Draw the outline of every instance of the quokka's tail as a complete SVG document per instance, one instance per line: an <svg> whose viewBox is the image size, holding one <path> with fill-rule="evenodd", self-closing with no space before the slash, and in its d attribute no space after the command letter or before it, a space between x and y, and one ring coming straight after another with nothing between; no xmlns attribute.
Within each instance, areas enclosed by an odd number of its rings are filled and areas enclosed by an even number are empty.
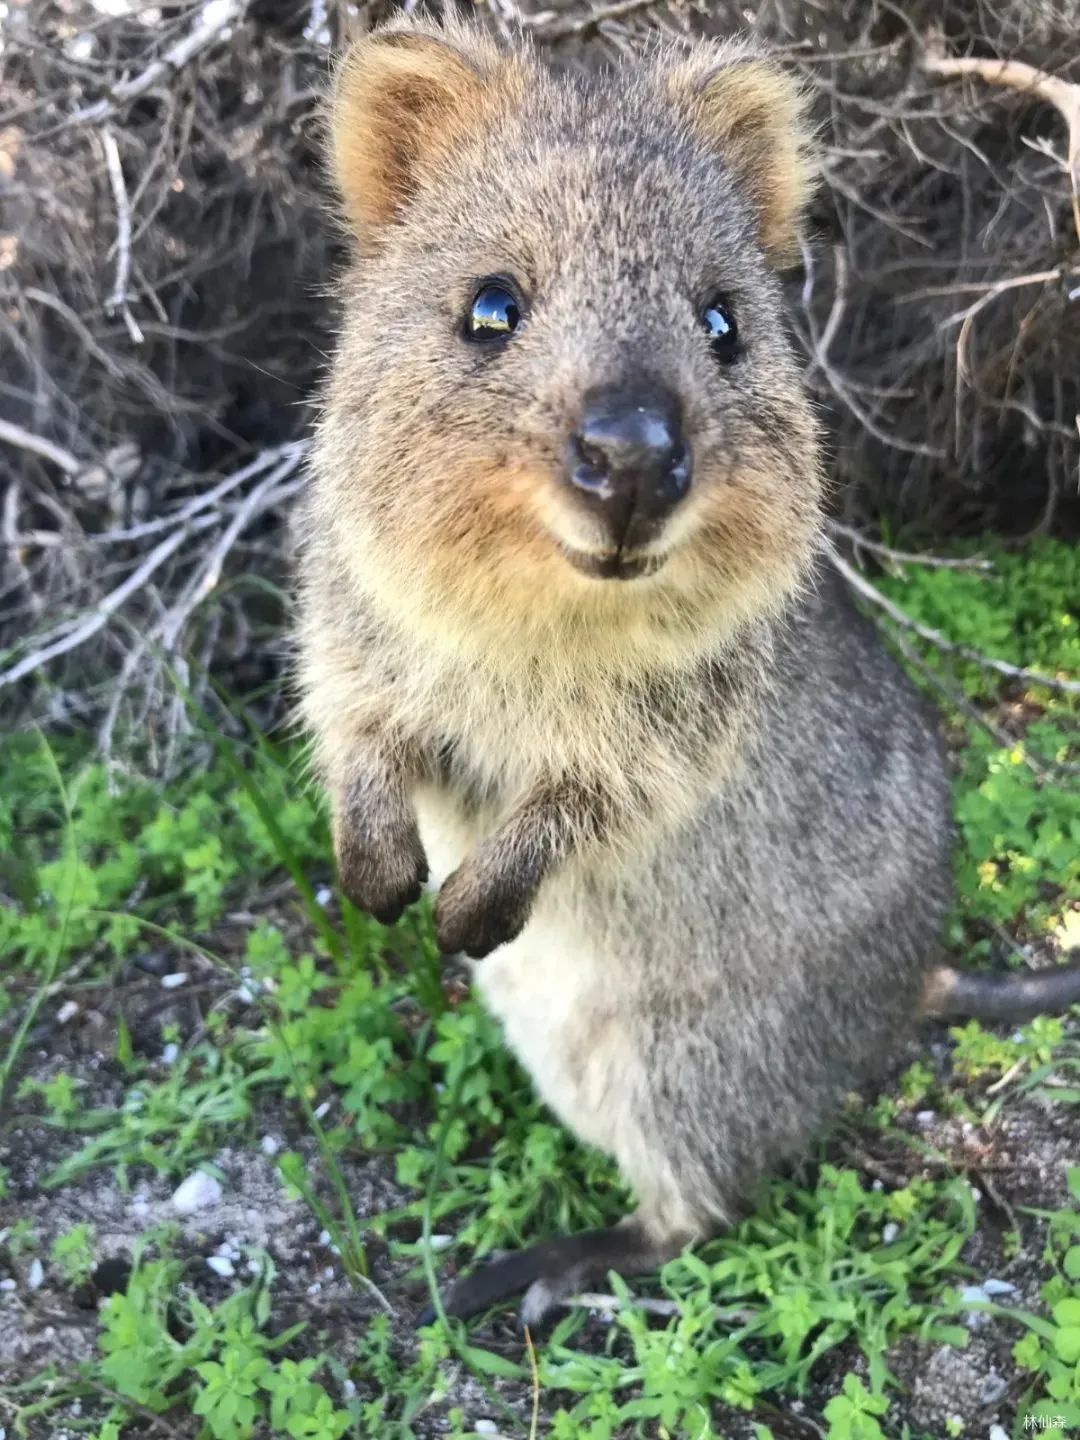
<svg viewBox="0 0 1080 1440"><path fill-rule="evenodd" d="M951 967L937 967L928 978L923 997L923 1013L936 1018L967 1018L993 1022L1018 1023L1043 1014L1057 1014L1080 1002L1080 962L1072 962L1025 974L958 971Z"/></svg>
<svg viewBox="0 0 1080 1440"><path fill-rule="evenodd" d="M680 1252L683 1240L672 1237L670 1243L654 1239L634 1215L615 1226L552 1239L496 1259L456 1281L442 1301L446 1314L464 1319L524 1292L520 1320L528 1326L539 1326L559 1303L613 1271L629 1276L646 1272ZM434 1310L429 1306L418 1319L419 1325L433 1322Z"/></svg>

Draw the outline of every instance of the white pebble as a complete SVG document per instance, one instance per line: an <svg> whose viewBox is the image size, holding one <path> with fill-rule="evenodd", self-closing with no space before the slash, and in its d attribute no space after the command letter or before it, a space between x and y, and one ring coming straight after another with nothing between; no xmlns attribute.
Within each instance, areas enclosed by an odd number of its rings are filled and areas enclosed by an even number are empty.
<svg viewBox="0 0 1080 1440"><path fill-rule="evenodd" d="M961 1287L960 1292L961 1300L968 1304L986 1304L990 1298L983 1286L973 1285ZM965 1312L964 1322L969 1329L975 1330L984 1328L990 1321L991 1317L986 1311L978 1310Z"/></svg>
<svg viewBox="0 0 1080 1440"><path fill-rule="evenodd" d="M44 1281L44 1269L41 1260L35 1257L32 1261L28 1270L27 1281L28 1288L32 1290L40 1289Z"/></svg>
<svg viewBox="0 0 1080 1440"><path fill-rule="evenodd" d="M188 982L189 976L187 972L174 972L163 976L160 981L161 987L169 990L178 988Z"/></svg>
<svg viewBox="0 0 1080 1440"><path fill-rule="evenodd" d="M973 1201L977 1204L982 1200L982 1193L980 1189L973 1185L970 1188Z"/></svg>
<svg viewBox="0 0 1080 1440"><path fill-rule="evenodd" d="M439 1233L434 1233L429 1238L429 1244L431 1250L436 1252L444 1250L453 1244L453 1236Z"/></svg>
<svg viewBox="0 0 1080 1440"><path fill-rule="evenodd" d="M1009 1437L1005 1429L1000 1424L995 1424L991 1426L988 1435L988 1440L1009 1440Z"/></svg>
<svg viewBox="0 0 1080 1440"><path fill-rule="evenodd" d="M1017 1287L1009 1282L995 1278L988 1278L983 1283L982 1287L988 1296L1010 1295L1015 1293Z"/></svg>
<svg viewBox="0 0 1080 1440"><path fill-rule="evenodd" d="M323 1278L329 1281L334 1279L335 1273L333 1266L326 1266L322 1272Z"/></svg>
<svg viewBox="0 0 1080 1440"><path fill-rule="evenodd" d="M220 1183L213 1177L200 1170L194 1172L186 1178L174 1192L172 1198L173 1207L181 1214L190 1214L221 1202L222 1190Z"/></svg>
<svg viewBox="0 0 1080 1440"><path fill-rule="evenodd" d="M357 1392L356 1383L349 1378L347 1376L342 1383L342 1390L343 1398L348 1400L354 1397ZM0 1440L2 1440L2 1436L0 1436Z"/></svg>
<svg viewBox="0 0 1080 1440"><path fill-rule="evenodd" d="M325 908L330 902L332 898L332 892L330 888L326 886L322 886L316 891L315 898L316 902L320 907Z"/></svg>
<svg viewBox="0 0 1080 1440"><path fill-rule="evenodd" d="M890 1244L898 1237L900 1226L894 1222L889 1222L883 1227L882 1236L884 1244Z"/></svg>
<svg viewBox="0 0 1080 1440"><path fill-rule="evenodd" d="M80 1007L77 1002L68 999L60 1008L57 1013L57 1020L59 1024L64 1025L71 1021L79 1012Z"/></svg>
<svg viewBox="0 0 1080 1440"><path fill-rule="evenodd" d="M932 1110L924 1110L917 1113L915 1118L917 1122L921 1127L926 1128L932 1125L936 1118L936 1112Z"/></svg>
<svg viewBox="0 0 1080 1440"><path fill-rule="evenodd" d="M179 1045L174 1042L169 1042L163 1049L161 1056L162 1063L170 1066L176 1062L180 1052Z"/></svg>
<svg viewBox="0 0 1080 1440"><path fill-rule="evenodd" d="M0 1281L0 1291L7 1292L13 1292L17 1287L17 1283L13 1278L7 1277Z"/></svg>
<svg viewBox="0 0 1080 1440"><path fill-rule="evenodd" d="M318 1238L318 1243L324 1246L328 1246L331 1240L331 1236L329 1231L325 1229L320 1231Z"/></svg>
<svg viewBox="0 0 1080 1440"><path fill-rule="evenodd" d="M206 1264L214 1273L223 1278L232 1277L235 1273L235 1269L231 1260L223 1255L217 1254L206 1258Z"/></svg>
<svg viewBox="0 0 1080 1440"><path fill-rule="evenodd" d="M321 1282L316 1281L307 1287L306 1293L310 1296L315 1296L321 1293Z"/></svg>
<svg viewBox="0 0 1080 1440"><path fill-rule="evenodd" d="M260 1141L260 1147L263 1153L268 1156L273 1156L277 1154L280 1149L280 1141L270 1134L265 1134Z"/></svg>
<svg viewBox="0 0 1080 1440"><path fill-rule="evenodd" d="M129 1209L134 1217L141 1219L145 1218L149 1214L150 1206L148 1199L142 1195L138 1195L131 1200Z"/></svg>
<svg viewBox="0 0 1080 1440"><path fill-rule="evenodd" d="M242 1003L250 1005L255 1000L255 993L251 987L247 984L241 984L234 993L237 1000Z"/></svg>
<svg viewBox="0 0 1080 1440"><path fill-rule="evenodd" d="M321 1120L324 1118L331 1108L331 1101L328 1100L321 1103L313 1112L316 1119Z"/></svg>
<svg viewBox="0 0 1080 1440"><path fill-rule="evenodd" d="M494 1435L498 1433L497 1423L489 1419L480 1419L475 1422L474 1428L475 1433L485 1435Z"/></svg>

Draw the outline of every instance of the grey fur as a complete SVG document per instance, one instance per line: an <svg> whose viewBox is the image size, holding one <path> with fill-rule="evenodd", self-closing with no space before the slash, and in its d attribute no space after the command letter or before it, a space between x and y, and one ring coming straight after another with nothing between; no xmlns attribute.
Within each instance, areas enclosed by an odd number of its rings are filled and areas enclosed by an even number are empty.
<svg viewBox="0 0 1080 1440"><path fill-rule="evenodd" d="M363 255L347 277L345 316L303 516L301 682L318 761L330 789L344 883L359 902L394 914L431 863L441 944L479 956L475 982L552 1109L585 1140L611 1152L639 1196L636 1214L616 1230L551 1242L457 1287L447 1304L461 1314L526 1284L532 1320L599 1270L648 1267L736 1217L766 1173L801 1150L846 1092L881 1069L916 1022L949 893L947 782L933 717L821 561L822 485L816 430L782 326L773 258L791 247L808 167L798 97L773 67L736 46L662 50L611 77L551 76L524 46L508 51L454 23L406 25L364 42L345 65L331 115L340 182ZM561 487L561 458L586 388L649 375L678 395L694 454L694 484L655 555L655 574L625 583L584 578L565 558L566 544L601 555L605 542ZM534 308L502 352L472 350L461 337L461 311L483 275L511 271ZM733 296L747 348L736 366L715 363L694 312L718 286Z"/></svg>

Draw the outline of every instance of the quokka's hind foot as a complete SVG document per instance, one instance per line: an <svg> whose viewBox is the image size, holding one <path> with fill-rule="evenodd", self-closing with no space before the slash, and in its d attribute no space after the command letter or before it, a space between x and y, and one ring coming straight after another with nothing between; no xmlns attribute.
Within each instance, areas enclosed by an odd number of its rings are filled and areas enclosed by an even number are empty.
<svg viewBox="0 0 1080 1440"><path fill-rule="evenodd" d="M681 1233L659 1237L634 1214L615 1226L549 1240L493 1260L456 1281L442 1300L446 1315L466 1319L522 1293L519 1322L533 1331L541 1330L561 1304L584 1288L603 1280L611 1270L625 1277L645 1273L677 1255L690 1237ZM432 1323L436 1315L433 1306L427 1306L417 1321L419 1325Z"/></svg>

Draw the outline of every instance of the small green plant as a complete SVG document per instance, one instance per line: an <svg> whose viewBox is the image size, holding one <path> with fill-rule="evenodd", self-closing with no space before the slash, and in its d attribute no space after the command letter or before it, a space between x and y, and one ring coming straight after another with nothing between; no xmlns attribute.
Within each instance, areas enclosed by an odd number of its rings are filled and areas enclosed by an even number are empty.
<svg viewBox="0 0 1080 1440"><path fill-rule="evenodd" d="M878 1418L888 1411L888 1402L883 1396L868 1393L860 1378L850 1373L844 1378L842 1393L829 1401L824 1410L824 1418L830 1423L826 1440L885 1440Z"/></svg>
<svg viewBox="0 0 1080 1440"><path fill-rule="evenodd" d="M65 1280L72 1285L78 1285L88 1277L94 1268L95 1260L94 1231L90 1224L84 1222L75 1225L58 1236L52 1245L50 1253L53 1261L58 1267Z"/></svg>
<svg viewBox="0 0 1080 1440"><path fill-rule="evenodd" d="M1008 1312L1028 1326L1028 1332L1013 1348L1013 1359L1036 1380L1023 1402L1024 1411L1038 1419L1069 1428L1080 1425L1080 1210L1067 1209L1048 1215L1050 1226L1048 1254L1057 1271L1041 1288L1040 1293L1049 1310L1049 1319L1012 1311ZM1080 1165L1067 1172L1070 1195L1080 1206Z"/></svg>

